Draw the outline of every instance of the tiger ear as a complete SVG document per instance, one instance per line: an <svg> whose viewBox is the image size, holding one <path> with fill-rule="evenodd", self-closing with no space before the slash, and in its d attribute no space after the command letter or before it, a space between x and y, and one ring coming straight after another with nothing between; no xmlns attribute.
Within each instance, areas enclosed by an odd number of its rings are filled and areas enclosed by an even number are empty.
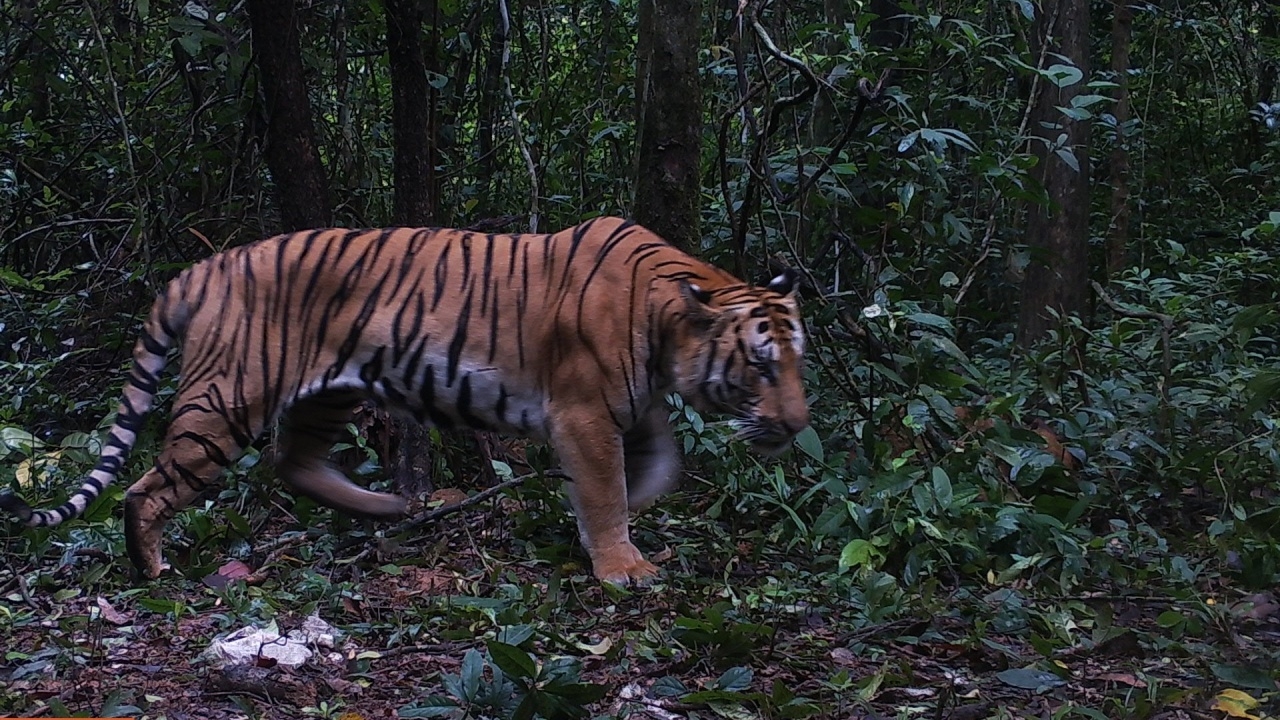
<svg viewBox="0 0 1280 720"><path fill-rule="evenodd" d="M697 321L710 322L714 319L715 312L711 305L712 297L710 293L699 286L685 279L679 279L678 283L681 295L685 301L686 309L691 317Z"/></svg>
<svg viewBox="0 0 1280 720"><path fill-rule="evenodd" d="M799 281L800 277L798 272L791 268L786 268L781 273L770 279L766 287L770 291L783 295L789 295L795 292L798 288Z"/></svg>

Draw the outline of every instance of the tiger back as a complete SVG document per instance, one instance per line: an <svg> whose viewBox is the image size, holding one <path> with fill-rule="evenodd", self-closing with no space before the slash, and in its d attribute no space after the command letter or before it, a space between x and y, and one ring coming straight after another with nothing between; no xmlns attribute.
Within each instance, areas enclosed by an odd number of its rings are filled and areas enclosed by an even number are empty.
<svg viewBox="0 0 1280 720"><path fill-rule="evenodd" d="M810 421L801 380L804 337L795 297L796 276L789 271L756 288L684 253L638 225L616 218L599 218L551 235L490 235L447 229L319 230L282 235L225 251L182 272L156 300L139 339L117 416L95 468L63 506L35 511L14 494L0 494L0 506L31 526L54 525L81 514L122 469L152 403L169 348L181 346L182 371L168 429L155 465L125 492L126 544L133 565L149 579L164 571L160 542L166 522L219 479L225 468L276 420L283 425L278 474L296 490L347 514L391 518L405 513L405 499L356 486L326 459L357 404L367 399L436 427L481 429L551 442L570 478L569 496L596 576L616 584L647 580L658 572L629 541L628 511L647 505L677 482L679 460L663 397L674 390L703 412L727 413L737 419L741 435L764 453L778 453Z"/></svg>

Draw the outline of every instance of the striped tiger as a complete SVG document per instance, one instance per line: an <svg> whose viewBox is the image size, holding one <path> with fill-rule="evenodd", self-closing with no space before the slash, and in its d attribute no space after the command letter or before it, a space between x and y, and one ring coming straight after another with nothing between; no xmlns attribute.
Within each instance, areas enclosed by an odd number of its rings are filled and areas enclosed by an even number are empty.
<svg viewBox="0 0 1280 720"><path fill-rule="evenodd" d="M681 467L663 396L676 391L702 412L727 414L737 420L741 437L766 455L781 452L810 421L801 377L804 338L796 300L797 275L790 269L757 288L680 251L639 225L616 218L598 218L554 234L488 235L450 229L326 229L279 235L217 254L183 271L155 301L136 348L117 414L94 470L62 506L37 511L11 492L0 495L0 506L29 526L52 526L79 515L122 470L152 403L169 348L181 344L183 367L166 436L154 466L127 490L124 503L127 553L140 574L153 579L166 569L161 547L164 525L201 493L270 425L282 421L277 473L297 491L339 511L389 519L406 512L405 498L356 486L327 459L357 404L368 399L439 428L472 428L549 441L570 479L569 495L596 578L616 584L645 581L658 573L629 539L628 512L644 507L675 485Z"/></svg>

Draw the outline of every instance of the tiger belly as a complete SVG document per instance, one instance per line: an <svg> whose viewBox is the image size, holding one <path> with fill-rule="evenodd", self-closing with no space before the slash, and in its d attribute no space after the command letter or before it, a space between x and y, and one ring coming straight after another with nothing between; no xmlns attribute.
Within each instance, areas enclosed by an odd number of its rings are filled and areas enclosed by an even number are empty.
<svg viewBox="0 0 1280 720"><path fill-rule="evenodd" d="M349 363L333 377L315 382L298 394L299 398L353 392L369 398L390 409L407 413L421 423L442 429L465 428L490 431L542 440L548 439L542 393L524 388L504 377L504 370L498 367L458 363L450 374L445 363L428 363L412 376L412 384L406 381L403 369L390 368L384 373L370 373L370 363Z"/></svg>

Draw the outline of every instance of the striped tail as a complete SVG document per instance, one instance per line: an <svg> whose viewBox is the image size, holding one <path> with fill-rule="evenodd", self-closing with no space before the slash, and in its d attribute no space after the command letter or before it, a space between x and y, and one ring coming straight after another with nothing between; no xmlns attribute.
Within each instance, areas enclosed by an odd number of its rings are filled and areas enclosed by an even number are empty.
<svg viewBox="0 0 1280 720"><path fill-rule="evenodd" d="M186 318L170 318L170 297L179 295L175 283L156 302L134 350L132 368L125 384L115 423L111 428L97 463L78 490L61 505L50 510L34 510L20 496L7 492L0 492L0 510L6 511L29 527L54 526L80 515L114 481L126 462L149 412L158 386L159 375L166 365L166 354L181 334ZM180 307L185 304L180 301L172 304Z"/></svg>

